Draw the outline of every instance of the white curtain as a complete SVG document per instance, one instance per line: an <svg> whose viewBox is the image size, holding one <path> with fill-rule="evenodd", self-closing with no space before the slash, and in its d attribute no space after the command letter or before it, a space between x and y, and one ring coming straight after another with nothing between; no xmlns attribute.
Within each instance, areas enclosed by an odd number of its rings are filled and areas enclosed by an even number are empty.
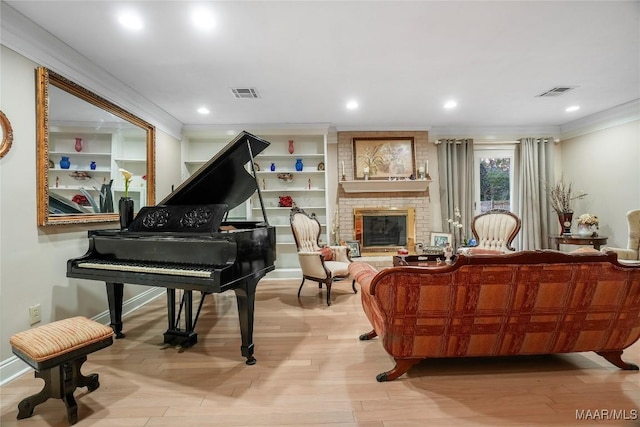
<svg viewBox="0 0 640 427"><path fill-rule="evenodd" d="M548 237L558 221L557 216L552 216L552 211L550 207L546 189L547 183L553 182L553 140L549 138L537 138L529 137L520 139L518 150L519 171L518 184L518 202L516 213L522 220L522 227L519 236L519 246L521 250L548 249Z"/></svg>
<svg viewBox="0 0 640 427"><path fill-rule="evenodd" d="M470 223L473 216L473 190L474 162L473 139L439 139L437 145L442 224L445 232L449 232L448 227L448 219L454 219L454 213L456 208L460 209L461 219L463 226L462 237L470 237Z"/></svg>

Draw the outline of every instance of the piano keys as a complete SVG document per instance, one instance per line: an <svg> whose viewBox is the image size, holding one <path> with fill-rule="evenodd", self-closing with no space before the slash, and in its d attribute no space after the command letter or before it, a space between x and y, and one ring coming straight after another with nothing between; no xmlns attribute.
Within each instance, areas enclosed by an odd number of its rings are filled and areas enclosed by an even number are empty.
<svg viewBox="0 0 640 427"><path fill-rule="evenodd" d="M253 165L255 156L269 146L268 142L247 132L242 132L224 148L158 205L142 208L130 226L123 230L94 230L88 232L89 248L85 255L67 261L67 277L105 282L112 326L117 338L124 338L122 317L123 289L125 283L166 288L168 328L164 335L164 343L188 347L197 343L196 324L206 295L234 290L237 301L241 333L241 353L247 364L255 364L253 337L255 291L259 280L275 268L275 228L268 223ZM263 217L261 221L227 221L228 212L248 199L254 192L258 192ZM194 292L201 294L198 306L194 307ZM182 297L176 297L176 290L181 290Z"/></svg>

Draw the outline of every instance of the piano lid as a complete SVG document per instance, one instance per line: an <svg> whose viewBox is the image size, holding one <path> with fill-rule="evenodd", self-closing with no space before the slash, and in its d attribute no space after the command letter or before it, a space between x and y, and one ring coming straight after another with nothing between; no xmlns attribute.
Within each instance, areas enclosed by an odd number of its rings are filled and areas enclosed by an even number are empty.
<svg viewBox="0 0 640 427"><path fill-rule="evenodd" d="M169 195L158 204L163 205L227 204L230 210L247 200L259 187L255 177L244 166L271 144L267 141L247 132L243 131Z"/></svg>

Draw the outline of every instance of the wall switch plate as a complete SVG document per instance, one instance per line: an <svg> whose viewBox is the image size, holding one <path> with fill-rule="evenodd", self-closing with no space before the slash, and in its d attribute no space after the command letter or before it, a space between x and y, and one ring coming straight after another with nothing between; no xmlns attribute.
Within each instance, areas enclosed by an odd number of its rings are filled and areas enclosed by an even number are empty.
<svg viewBox="0 0 640 427"><path fill-rule="evenodd" d="M29 311L30 325L33 325L40 322L41 320L41 308L40 304L38 304L33 306L29 307Z"/></svg>

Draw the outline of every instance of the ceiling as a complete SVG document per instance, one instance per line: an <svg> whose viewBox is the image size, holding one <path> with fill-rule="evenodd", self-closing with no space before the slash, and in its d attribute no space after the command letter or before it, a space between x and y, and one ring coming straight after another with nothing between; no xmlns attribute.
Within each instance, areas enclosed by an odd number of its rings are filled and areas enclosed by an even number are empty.
<svg viewBox="0 0 640 427"><path fill-rule="evenodd" d="M205 2L169 1L47 1L6 1L5 2L104 71L184 125L327 123L339 129L405 128L531 127L558 126L640 98L640 1L466 1L227 1ZM207 7L217 23L211 31L197 31L191 23L189 14L194 6ZM126 30L118 22L118 14L125 8L141 15L145 27L136 33ZM260 99L235 99L230 88L256 88ZM559 97L538 97L541 93L558 86L575 87ZM344 107L350 99L358 100L359 108L351 111ZM454 98L459 106L447 111L442 105ZM196 110L205 105L211 114L202 116ZM581 108L569 114L565 109L576 104Z"/></svg>

